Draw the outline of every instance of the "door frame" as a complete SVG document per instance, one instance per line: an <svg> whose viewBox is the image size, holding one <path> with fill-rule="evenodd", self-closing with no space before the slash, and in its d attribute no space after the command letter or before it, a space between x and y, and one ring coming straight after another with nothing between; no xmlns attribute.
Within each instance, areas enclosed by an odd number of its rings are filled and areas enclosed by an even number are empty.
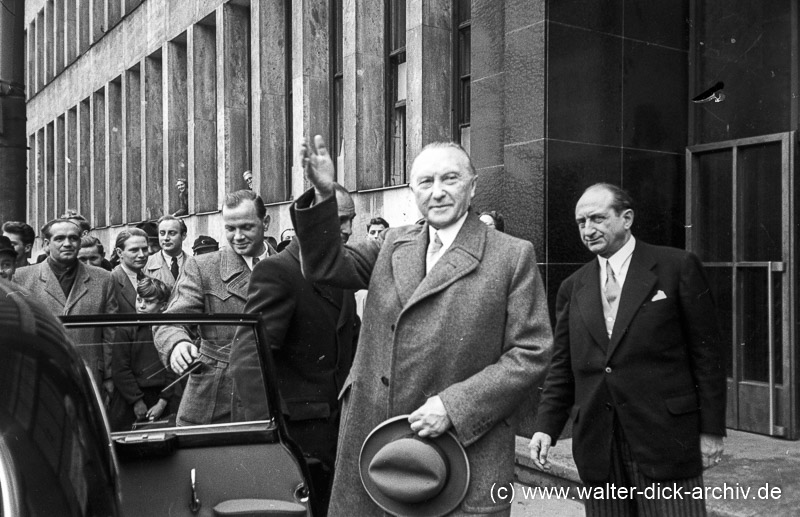
<svg viewBox="0 0 800 517"><path fill-rule="evenodd" d="M796 273L795 258L800 256L795 244L795 213L796 131L690 146L686 148L686 246L689 251L697 252L699 235L693 231L694 215L700 208L695 206L695 173L699 167L699 155L710 152L730 151L731 155L732 186L731 190L732 202L731 226L733 251L730 263L716 262L712 264L732 267L732 340L728 345L733 361L733 378L727 376L728 388L728 414L738 428L740 424L740 389L755 394L766 389L769 407L769 420L766 434L792 439L798 439L797 381L796 318ZM757 146L771 143L781 143L781 180L782 262L751 262L735 261L739 239L737 233L741 223L739 210L741 174L738 159L740 148ZM768 361L769 374L767 383L742 380L742 368L736 343L741 330L737 316L740 305L736 270L742 267L765 267L769 279L774 274L782 274L782 329L773 329L770 322L770 332L780 332L783 345L782 365L774 365L774 341L770 340ZM775 373L777 366L781 368L783 382L779 386L775 381ZM768 309L771 316L772 305L771 297Z"/></svg>

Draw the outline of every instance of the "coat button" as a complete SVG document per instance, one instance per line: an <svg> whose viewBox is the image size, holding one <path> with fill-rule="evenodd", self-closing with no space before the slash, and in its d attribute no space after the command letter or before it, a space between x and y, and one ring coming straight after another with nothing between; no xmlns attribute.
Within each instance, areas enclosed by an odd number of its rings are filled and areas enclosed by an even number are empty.
<svg viewBox="0 0 800 517"><path fill-rule="evenodd" d="M606 373L611 373L612 371L613 370L609 367L606 367L605 370Z"/></svg>
<svg viewBox="0 0 800 517"><path fill-rule="evenodd" d="M613 408L612 404L607 402L606 404L605 402L605 406L608 411L611 411Z"/></svg>
<svg viewBox="0 0 800 517"><path fill-rule="evenodd" d="M389 380L386 376L382 376L381 378L381 382L386 386L388 387L389 385Z"/></svg>

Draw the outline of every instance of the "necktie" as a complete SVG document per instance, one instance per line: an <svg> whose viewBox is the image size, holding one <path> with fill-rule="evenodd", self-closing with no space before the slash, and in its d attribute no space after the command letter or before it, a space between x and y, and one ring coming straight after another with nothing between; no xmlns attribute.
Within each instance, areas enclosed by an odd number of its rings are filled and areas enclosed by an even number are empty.
<svg viewBox="0 0 800 517"><path fill-rule="evenodd" d="M609 262L607 260L606 265L606 282L603 290L604 294L605 302L603 306L607 332L610 338L612 333L617 312L621 288Z"/></svg>
<svg viewBox="0 0 800 517"><path fill-rule="evenodd" d="M427 252L426 269L428 273L433 267L438 260L439 257L437 256L439 252L442 248L443 244L438 234L438 232L434 232L434 238L430 241Z"/></svg>
<svg viewBox="0 0 800 517"><path fill-rule="evenodd" d="M619 297L621 290L609 261L606 261L606 273L607 273L605 289L605 295L609 304L613 306Z"/></svg>
<svg viewBox="0 0 800 517"><path fill-rule="evenodd" d="M177 279L179 272L178 262L176 257L172 257L171 270L172 276L176 279Z"/></svg>

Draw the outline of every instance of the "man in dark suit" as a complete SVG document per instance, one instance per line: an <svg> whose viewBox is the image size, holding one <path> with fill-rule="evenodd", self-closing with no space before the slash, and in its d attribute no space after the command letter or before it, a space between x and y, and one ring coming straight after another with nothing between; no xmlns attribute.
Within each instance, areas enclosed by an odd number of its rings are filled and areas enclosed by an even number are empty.
<svg viewBox="0 0 800 517"><path fill-rule="evenodd" d="M142 230L135 228L129 228L121 231L117 236L115 246L117 254L120 258L120 263L112 272L112 276L116 284L116 294L119 313L129 314L136 313L136 291L139 278L144 275L143 269L148 260L148 247L147 234Z"/></svg>
<svg viewBox="0 0 800 517"><path fill-rule="evenodd" d="M260 314L267 341L265 345L272 351L284 415L291 438L300 446L306 456L312 458L310 465L316 492L312 500L316 516L326 514L338 438L339 412L337 397L350 370L357 336L357 320L353 292L308 281L303 277L300 261L300 248L297 240L291 240L285 251L260 262L252 273L245 312ZM259 362L252 340L235 340L231 355L232 374L248 420L266 418L263 397L251 400L247 396L256 392L261 384ZM341 238L344 243L349 239L355 214L354 204L348 192L339 186L336 192L339 209Z"/></svg>
<svg viewBox="0 0 800 517"><path fill-rule="evenodd" d="M427 145L415 159L411 168L411 189L425 223L387 229L374 240L362 239L346 245L339 240L333 165L320 136L315 137L316 152L304 145L306 176L315 188L303 194L290 209L300 246L304 274L309 280L348 289L369 289L356 357L342 392L342 422L329 515L380 515L382 511L362 486L358 456L369 433L387 418L408 414L409 431L422 438L437 437L451 430L464 447L470 466L469 488L454 515L479 514L510 515L510 502L491 498L491 486L513 482L515 433L514 424L544 370L552 342L546 299L532 243L490 230L469 210L478 177L469 156L458 144L441 142Z"/></svg>
<svg viewBox="0 0 800 517"><path fill-rule="evenodd" d="M576 219L582 240L588 249L598 256L563 282L558 292L554 354L542 394L530 447L536 466L548 469L547 455L573 410L573 454L581 479L589 486L636 486L640 493L631 498L590 499L586 503L587 515L705 515L704 500L688 497L692 490L702 487L702 470L720 462L725 432L726 381L714 305L701 264L695 255L678 249L650 245L635 239L631 232L634 216L632 199L624 190L606 183L590 186L577 203ZM686 498L645 498L642 491L658 483L683 490Z"/></svg>

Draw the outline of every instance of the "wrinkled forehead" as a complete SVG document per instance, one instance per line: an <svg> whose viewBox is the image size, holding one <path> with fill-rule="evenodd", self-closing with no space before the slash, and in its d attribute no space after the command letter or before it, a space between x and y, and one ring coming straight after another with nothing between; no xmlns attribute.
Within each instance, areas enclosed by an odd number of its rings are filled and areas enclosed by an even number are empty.
<svg viewBox="0 0 800 517"><path fill-rule="evenodd" d="M602 188L595 188L585 192L577 202L575 210L576 217L581 216L587 216L592 214L605 212L611 208L614 200L611 192Z"/></svg>
<svg viewBox="0 0 800 517"><path fill-rule="evenodd" d="M165 220L160 223L158 227L159 231L167 231L174 230L181 234L181 229L180 222L176 220L170 220Z"/></svg>
<svg viewBox="0 0 800 517"><path fill-rule="evenodd" d="M81 231L79 227L75 223L69 222L61 222L51 225L50 231L51 237L55 237L56 235L65 236L73 236L79 239Z"/></svg>
<svg viewBox="0 0 800 517"><path fill-rule="evenodd" d="M253 201L245 199L238 206L231 208L224 205L222 210L223 218L226 224L256 224L260 222L255 206Z"/></svg>
<svg viewBox="0 0 800 517"><path fill-rule="evenodd" d="M453 171L459 171L471 176L471 170L469 166L469 159L463 151L455 147L428 147L419 153L412 164L411 173L411 179L420 174L440 174Z"/></svg>

